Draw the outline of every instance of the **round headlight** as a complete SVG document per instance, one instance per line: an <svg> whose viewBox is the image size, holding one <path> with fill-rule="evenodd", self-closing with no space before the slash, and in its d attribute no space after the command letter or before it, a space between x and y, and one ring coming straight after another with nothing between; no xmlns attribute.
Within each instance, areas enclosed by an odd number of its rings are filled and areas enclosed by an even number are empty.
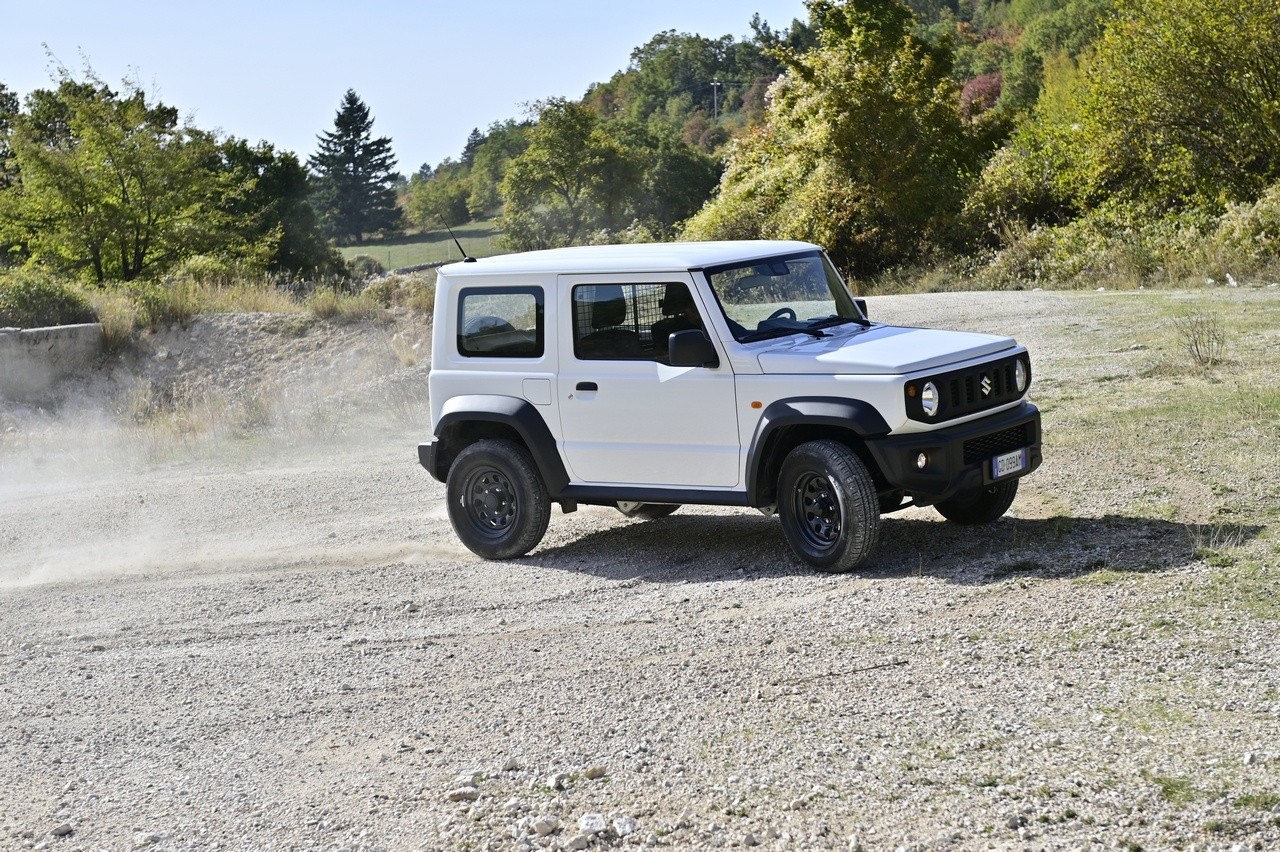
<svg viewBox="0 0 1280 852"><path fill-rule="evenodd" d="M927 382L924 386L921 392L921 404L923 412L928 416L932 417L936 415L940 406L940 400L937 387L931 382Z"/></svg>
<svg viewBox="0 0 1280 852"><path fill-rule="evenodd" d="M1017 391L1021 393L1026 390L1028 382L1028 373L1027 368L1023 360L1019 358L1015 363L1015 383Z"/></svg>

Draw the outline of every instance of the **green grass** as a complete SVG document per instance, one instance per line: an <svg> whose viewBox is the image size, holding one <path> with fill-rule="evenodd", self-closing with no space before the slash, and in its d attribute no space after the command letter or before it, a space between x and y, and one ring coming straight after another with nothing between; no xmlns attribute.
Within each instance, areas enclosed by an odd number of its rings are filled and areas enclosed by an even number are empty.
<svg viewBox="0 0 1280 852"><path fill-rule="evenodd" d="M458 249L446 230L440 229L378 241L368 241L362 244L338 247L345 261L363 255L372 258L389 270L440 262L461 260ZM493 219L467 223L453 227L453 231L465 250L473 257L486 257L506 251L497 244L500 234Z"/></svg>

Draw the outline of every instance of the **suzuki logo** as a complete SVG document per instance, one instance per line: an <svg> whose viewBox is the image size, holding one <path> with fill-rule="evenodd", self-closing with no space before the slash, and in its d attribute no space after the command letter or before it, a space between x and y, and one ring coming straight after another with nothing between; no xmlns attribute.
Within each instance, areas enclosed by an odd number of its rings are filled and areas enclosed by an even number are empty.
<svg viewBox="0 0 1280 852"><path fill-rule="evenodd" d="M984 374L981 379L980 383L983 396L986 397L991 394L993 387L992 381L988 375Z"/></svg>

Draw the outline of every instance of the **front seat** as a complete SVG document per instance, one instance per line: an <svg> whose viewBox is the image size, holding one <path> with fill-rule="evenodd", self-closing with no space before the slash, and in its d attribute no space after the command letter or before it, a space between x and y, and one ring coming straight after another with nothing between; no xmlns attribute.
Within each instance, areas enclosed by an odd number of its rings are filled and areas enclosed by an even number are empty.
<svg viewBox="0 0 1280 852"><path fill-rule="evenodd" d="M587 303L589 307L589 325L592 330L578 341L576 352L579 358L633 358L642 355L639 335L633 330L622 326L627 317L627 303L621 285L595 285L594 290L594 299Z"/></svg>

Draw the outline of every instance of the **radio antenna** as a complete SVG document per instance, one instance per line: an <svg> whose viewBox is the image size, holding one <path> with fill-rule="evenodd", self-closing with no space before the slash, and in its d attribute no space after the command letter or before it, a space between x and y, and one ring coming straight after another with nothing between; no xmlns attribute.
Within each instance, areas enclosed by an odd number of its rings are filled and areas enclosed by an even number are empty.
<svg viewBox="0 0 1280 852"><path fill-rule="evenodd" d="M454 242L463 258L463 262L476 262L476 258L469 256L465 251L457 238L452 231L447 221L442 214L438 214L447 231Z"/></svg>

